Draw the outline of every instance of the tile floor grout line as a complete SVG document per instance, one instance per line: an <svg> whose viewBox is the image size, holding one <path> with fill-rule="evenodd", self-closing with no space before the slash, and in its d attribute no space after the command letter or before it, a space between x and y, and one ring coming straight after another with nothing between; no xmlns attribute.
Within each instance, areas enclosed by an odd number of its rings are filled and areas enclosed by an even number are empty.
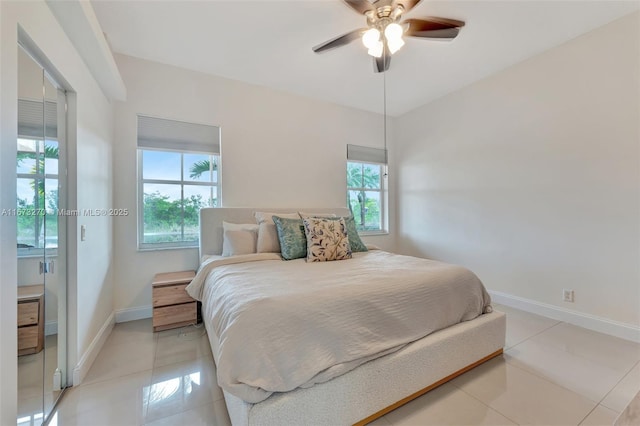
<svg viewBox="0 0 640 426"><path fill-rule="evenodd" d="M588 412L587 416L600 404L581 394L549 380L536 374L515 365L509 362L503 357L505 363L507 363L512 367L517 369L525 373L531 374L531 375L552 385L557 386L564 390L579 396L585 399L590 402L594 403L596 405ZM497 412L506 417L511 421L514 421L507 416L506 416L501 412L494 408L489 405L485 404L490 408ZM459 389L468 394L476 399L472 394L470 394L460 387L456 386ZM585 417L576 425L578 425L587 417ZM518 424L517 422L514 423Z"/></svg>
<svg viewBox="0 0 640 426"><path fill-rule="evenodd" d="M562 321L558 321L557 323L553 324L530 336L522 340L506 349L506 351L507 351L514 348L519 345L551 329L557 326L562 323L564 322Z"/></svg>
<svg viewBox="0 0 640 426"><path fill-rule="evenodd" d="M639 365L640 365L640 361L637 361L631 368L630 370L625 373L621 379L609 390L599 402L598 404L613 411L617 412L618 411L602 403L625 378Z"/></svg>
<svg viewBox="0 0 640 426"><path fill-rule="evenodd" d="M574 390L567 388L563 384L557 383L541 375L536 372L527 370L515 364L504 358L507 363L512 366L518 368L522 371L525 371L533 375L550 383L554 384L563 388L588 400L597 404L596 406L601 405L604 407L617 412L617 410L611 408L601 403L615 388L640 362L638 360L616 383L598 402L585 395ZM535 337L539 335L543 332L548 330L556 326L561 323L572 325L572 324L561 321L561 322L550 327L524 340L517 345L519 345L529 339ZM507 353L507 352L517 346L516 344L508 349L504 353L507 355L511 355Z"/></svg>
<svg viewBox="0 0 640 426"><path fill-rule="evenodd" d="M153 371L153 368L145 368L145 369L137 371L131 372L121 375L110 377L103 379L98 380L87 383L88 382L83 382L79 385L70 387L71 389L76 388L98 384L113 380L124 378L132 375L139 374L149 371Z"/></svg>
<svg viewBox="0 0 640 426"><path fill-rule="evenodd" d="M144 421L143 420L142 425L148 425L163 419L187 412L187 411L196 410L202 407L207 406L213 403L220 401L220 399L208 402L204 402L202 403L178 412L173 412L164 416L159 417L156 419L149 421ZM226 410L226 406L225 404L225 408ZM146 415L145 418L146 419Z"/></svg>
<svg viewBox="0 0 640 426"><path fill-rule="evenodd" d="M485 403L481 400L475 396L469 393L463 389L455 385L453 386L464 393L477 401L491 410L495 411L496 412L504 417L516 425L520 425L520 423L519 423L500 411L493 407Z"/></svg>
<svg viewBox="0 0 640 426"><path fill-rule="evenodd" d="M567 391L579 396L584 399L597 405L599 405L599 403L584 395L574 390L568 388L563 385L550 380L547 378L540 375L536 373L525 369L517 365L512 363L505 359L505 362L509 364L512 367L516 368L521 371L532 375L548 383L559 387Z"/></svg>
<svg viewBox="0 0 640 426"><path fill-rule="evenodd" d="M594 408L590 410L582 420L578 423L577 422L577 426L580 426L591 414L592 413L596 410L599 405L598 403Z"/></svg>
<svg viewBox="0 0 640 426"><path fill-rule="evenodd" d="M87 385L71 386L66 392L59 404L57 405L56 412L60 411L65 401L70 397L70 393L75 389L79 392L82 386L90 386L96 384L103 384L108 381L115 380L119 381L126 377L147 372L149 372L149 385L151 385L152 369L148 369L143 371L126 374L121 376L117 376L103 381L91 383ZM87 409L82 410L76 412L78 413L84 413L91 410Z"/></svg>

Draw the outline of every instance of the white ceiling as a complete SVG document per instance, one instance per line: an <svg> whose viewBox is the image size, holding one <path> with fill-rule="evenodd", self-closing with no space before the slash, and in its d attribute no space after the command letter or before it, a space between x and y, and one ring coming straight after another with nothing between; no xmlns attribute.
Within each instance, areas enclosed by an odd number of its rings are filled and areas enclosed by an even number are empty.
<svg viewBox="0 0 640 426"><path fill-rule="evenodd" d="M383 74L374 74L371 60L360 41L319 55L312 52L311 47L342 33L365 26L365 19L338 0L170 1L98 1L91 2L102 28L115 52L251 83L374 112L383 112ZM531 1L516 0L500 1L444 1L424 0L404 17L438 16L466 21L466 25L453 42L441 42L408 38L405 46L393 58L387 79L387 112L391 115L399 115L534 55L639 9L639 0L615 1L611 0Z"/></svg>

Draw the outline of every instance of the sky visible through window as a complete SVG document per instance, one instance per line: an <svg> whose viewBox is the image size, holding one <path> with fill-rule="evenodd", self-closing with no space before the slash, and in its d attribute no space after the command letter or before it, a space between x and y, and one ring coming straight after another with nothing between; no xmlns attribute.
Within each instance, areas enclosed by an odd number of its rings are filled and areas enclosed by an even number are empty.
<svg viewBox="0 0 640 426"><path fill-rule="evenodd" d="M152 179L181 181L181 153L175 152L145 150L143 153L143 179ZM217 170L213 170L213 180L208 174L204 173L198 177L192 179L189 175L189 171L196 162L201 161L209 160L210 155L206 154L184 153L184 178L185 182L217 182ZM179 200L181 197L180 186L176 185L146 184L145 189L146 193L157 190L164 195L169 196L171 200ZM187 190L195 191L202 194L204 198L208 198L208 192L205 188L193 187L192 188L185 188L185 197L188 197Z"/></svg>

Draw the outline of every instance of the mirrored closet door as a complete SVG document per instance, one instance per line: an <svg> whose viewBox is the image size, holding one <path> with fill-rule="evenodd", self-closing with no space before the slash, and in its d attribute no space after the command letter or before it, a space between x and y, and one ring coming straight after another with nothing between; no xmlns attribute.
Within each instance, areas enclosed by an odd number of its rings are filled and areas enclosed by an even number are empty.
<svg viewBox="0 0 640 426"><path fill-rule="evenodd" d="M67 346L66 301L66 217L63 213L65 209L66 169L65 162L66 96L64 91L21 45L18 51L18 85L17 162L16 166L17 194L16 200L18 285L18 425L40 425L46 421L67 383L66 350Z"/></svg>

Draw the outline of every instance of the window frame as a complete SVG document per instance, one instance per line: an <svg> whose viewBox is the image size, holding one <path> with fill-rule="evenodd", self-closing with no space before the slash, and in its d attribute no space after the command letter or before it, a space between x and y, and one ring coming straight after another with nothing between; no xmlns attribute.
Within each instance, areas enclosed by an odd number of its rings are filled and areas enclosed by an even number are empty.
<svg viewBox="0 0 640 426"><path fill-rule="evenodd" d="M379 192L380 196L380 229L376 230L358 230L358 235L366 236L385 235L389 233L388 228L388 197L386 181L387 175L386 170L387 164L378 162L354 160L347 159L345 170L346 174L345 184L346 184L347 207L351 210L351 208L349 201L349 191L358 191ZM350 187L348 184L348 171L349 163L356 163L364 165L375 166L379 167L380 175L380 189L372 188ZM352 215L354 214L352 210Z"/></svg>
<svg viewBox="0 0 640 426"><path fill-rule="evenodd" d="M181 200L184 200L184 190L185 186L192 186L215 187L217 204L220 205L221 195L221 155L209 152L205 152L189 150L177 150L165 148L161 148L137 147L137 204L138 208L137 215L137 246L139 251L148 251L172 249L197 248L199 245L199 238L194 241L184 241L153 243L144 243L144 184L157 184L180 185ZM180 153L180 167L181 165L180 180L144 179L143 174L143 151L170 152ZM185 180L184 158L185 154L205 155L214 159L217 168L216 181L207 182L191 181ZM184 205L181 214L182 223L181 227L182 235L184 239Z"/></svg>

